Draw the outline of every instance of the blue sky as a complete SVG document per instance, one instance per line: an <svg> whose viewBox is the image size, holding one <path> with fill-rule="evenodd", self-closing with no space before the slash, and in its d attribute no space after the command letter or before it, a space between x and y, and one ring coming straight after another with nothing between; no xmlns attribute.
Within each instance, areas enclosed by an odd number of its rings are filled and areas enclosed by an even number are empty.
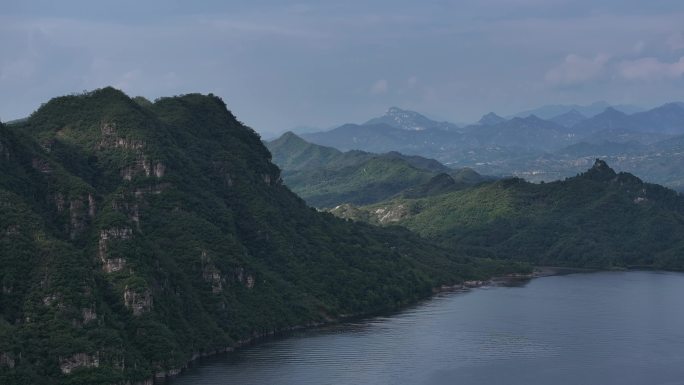
<svg viewBox="0 0 684 385"><path fill-rule="evenodd" d="M589 103L597 100L651 106L684 98L684 3L680 1L593 0L333 1L297 2L257 0L253 1L62 1L0 0L0 120L10 120L28 115L42 103L55 96L112 85L133 96L140 95L150 98L193 92L213 93L222 96L237 117L265 135L301 125L325 128L346 122L360 122L383 113L388 106L398 106L456 122L468 122L491 110L504 115L548 103Z"/></svg>

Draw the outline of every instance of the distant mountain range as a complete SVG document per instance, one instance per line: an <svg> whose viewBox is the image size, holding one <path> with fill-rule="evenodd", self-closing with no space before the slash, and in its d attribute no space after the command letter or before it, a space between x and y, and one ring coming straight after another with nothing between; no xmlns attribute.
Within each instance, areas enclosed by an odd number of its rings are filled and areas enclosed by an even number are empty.
<svg viewBox="0 0 684 385"><path fill-rule="evenodd" d="M523 117L531 115L535 115L543 119L550 119L567 113L573 111L573 110L586 117L591 117L602 112L607 108L611 107L627 114L630 114L644 111L645 109L638 106L622 104L620 105L612 105L604 101L599 101L588 105L578 105L574 104L568 105L561 104L547 105L529 110L525 110L509 116L509 118L516 117Z"/></svg>
<svg viewBox="0 0 684 385"><path fill-rule="evenodd" d="M469 167L481 173L500 176L517 175L533 180L549 180L574 175L595 158L607 158L620 171L624 165L636 166L632 171L647 180L677 188L684 186L684 171L678 171L672 162L680 160L680 155L672 149L663 150L662 146L684 134L684 102L668 103L652 109L636 112L638 108L631 106L609 106L603 102L585 106L548 106L535 110L539 115L516 116L508 119L489 112L475 124L462 127L450 123L433 121L421 114L391 107L384 116L372 119L363 124L346 124L327 131L302 134L302 138L310 142L338 149L342 151L359 150L377 153L396 151L406 154L433 158L451 167ZM591 154L583 153L582 157L571 155L577 148L592 149ZM605 107L601 112L598 107Z"/></svg>

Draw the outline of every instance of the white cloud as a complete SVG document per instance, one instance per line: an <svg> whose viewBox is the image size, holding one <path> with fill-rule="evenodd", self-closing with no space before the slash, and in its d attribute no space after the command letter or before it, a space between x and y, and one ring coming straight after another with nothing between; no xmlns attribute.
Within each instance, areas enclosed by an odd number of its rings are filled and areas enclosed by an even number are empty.
<svg viewBox="0 0 684 385"><path fill-rule="evenodd" d="M581 84L596 78L602 74L610 58L607 54L598 54L592 58L587 58L574 54L569 54L560 65L547 71L545 75L545 79L548 84L561 86L566 85Z"/></svg>
<svg viewBox="0 0 684 385"><path fill-rule="evenodd" d="M370 91L371 94L378 95L387 93L388 89L388 81L384 79L379 79L381 80L378 80L371 86Z"/></svg>
<svg viewBox="0 0 684 385"><path fill-rule="evenodd" d="M684 57L680 57L678 61L671 63L663 62L656 58L652 57L648 57L629 61L622 61L619 66L619 72L622 77L631 80L643 80L666 79L678 78L684 75Z"/></svg>

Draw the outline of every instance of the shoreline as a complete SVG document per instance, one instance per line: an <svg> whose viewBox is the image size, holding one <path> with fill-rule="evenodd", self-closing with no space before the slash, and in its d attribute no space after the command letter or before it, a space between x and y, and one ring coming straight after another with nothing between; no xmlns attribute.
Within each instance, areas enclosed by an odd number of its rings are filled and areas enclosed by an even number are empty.
<svg viewBox="0 0 684 385"><path fill-rule="evenodd" d="M497 286L529 281L535 278L578 273L601 271L596 269L589 269L545 266L535 266L532 272L527 274L513 273L500 276L494 276L486 280L471 280L453 285L443 285L433 288L430 295L399 307L393 310L344 315L321 322L312 322L263 333L255 333L250 337L238 341L233 345L217 350L200 353L193 353L192 357L181 367L157 372L150 378L138 382L126 383L126 385L147 385L164 384L177 377L199 360L205 358L233 352L243 347L256 344L263 340L284 335L291 332L345 323L356 319L371 318L386 313L397 312L431 298L440 293L453 292L467 292L473 289L488 286Z"/></svg>

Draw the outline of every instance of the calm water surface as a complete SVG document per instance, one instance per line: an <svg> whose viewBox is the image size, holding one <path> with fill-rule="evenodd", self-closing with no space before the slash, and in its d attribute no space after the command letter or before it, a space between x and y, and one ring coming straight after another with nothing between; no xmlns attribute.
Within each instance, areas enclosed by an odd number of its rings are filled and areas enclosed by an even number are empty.
<svg viewBox="0 0 684 385"><path fill-rule="evenodd" d="M283 385L441 384L624 384L663 385L684 384L684 274L649 272L603 272L538 278L520 287L493 287L476 289L466 293L446 293L397 314L329 328L306 331L246 348L234 353L204 360L173 381L172 385L200 384Z"/></svg>

